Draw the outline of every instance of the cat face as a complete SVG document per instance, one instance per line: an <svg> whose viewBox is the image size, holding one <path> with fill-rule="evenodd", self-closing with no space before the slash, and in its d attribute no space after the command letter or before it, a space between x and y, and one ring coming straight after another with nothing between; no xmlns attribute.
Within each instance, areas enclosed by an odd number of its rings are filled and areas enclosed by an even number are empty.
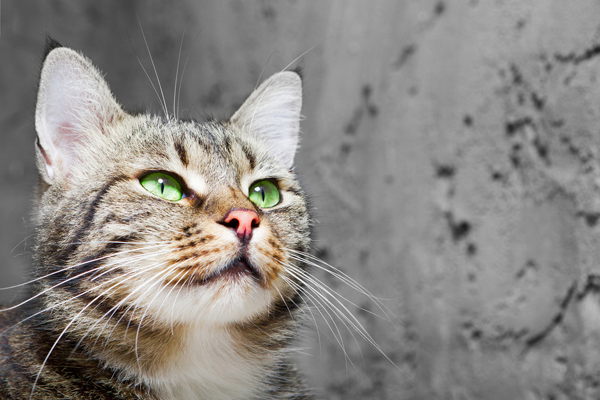
<svg viewBox="0 0 600 400"><path fill-rule="evenodd" d="M54 305L69 299L69 306L79 303L79 308L99 320L119 317L140 323L147 319L160 326L171 326L175 323L208 323L221 324L245 322L269 313L272 308L295 297L301 285L298 273L289 269L291 251L307 251L309 222L304 195L291 169L297 144L301 99L301 83L297 74L290 72L276 74L260 86L228 122L187 122L144 115L133 116L124 112L114 99L102 77L86 58L67 48L56 48L48 54L42 71L36 116L38 139L37 156L41 179L37 218L39 233L36 247L38 275L44 276L43 285Z"/></svg>

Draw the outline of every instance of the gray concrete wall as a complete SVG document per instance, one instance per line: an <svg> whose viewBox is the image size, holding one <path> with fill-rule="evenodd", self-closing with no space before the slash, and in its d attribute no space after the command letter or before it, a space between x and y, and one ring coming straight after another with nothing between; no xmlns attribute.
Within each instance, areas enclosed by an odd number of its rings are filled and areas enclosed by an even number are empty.
<svg viewBox="0 0 600 400"><path fill-rule="evenodd" d="M1 2L0 55L0 280L2 287L24 280L32 231L27 221L31 190L35 179L33 114L37 75L45 32L88 55L103 70L118 99L127 106L160 108L134 53L150 68L136 18L137 12L169 98L172 94L180 38L187 25L183 55L189 58L181 96L183 116L213 115L227 117L252 89L264 67L266 77L308 51L300 60L305 72L305 99L302 146L296 164L314 204L316 253L363 284L395 313L394 324L355 308L354 312L398 369L367 342L353 339L352 332L340 327L350 363L324 323L319 341L313 329L305 341L310 355L302 359L312 383L331 399L600 399L600 302L600 57L600 3L592 0L324 1L126 1L5 1ZM374 304L320 273L318 277L363 308L376 312ZM7 291L2 298L11 299L16 293Z"/></svg>

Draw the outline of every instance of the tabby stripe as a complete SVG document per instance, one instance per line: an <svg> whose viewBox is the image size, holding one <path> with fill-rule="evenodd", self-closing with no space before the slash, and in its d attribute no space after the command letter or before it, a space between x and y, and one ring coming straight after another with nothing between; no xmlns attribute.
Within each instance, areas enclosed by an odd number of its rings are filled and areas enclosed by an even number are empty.
<svg viewBox="0 0 600 400"><path fill-rule="evenodd" d="M242 144L242 149L244 153L250 164L251 168L251 169L255 169L257 164L256 157L251 151L246 144Z"/></svg>
<svg viewBox="0 0 600 400"><path fill-rule="evenodd" d="M174 145L176 150L183 165L187 167L189 163L188 158L187 152L181 140L175 140L175 141Z"/></svg>
<svg viewBox="0 0 600 400"><path fill-rule="evenodd" d="M125 176L118 176L113 178L103 187L90 204L87 210L85 217L83 218L84 222L82 226L76 231L71 241L73 244L67 247L62 251L58 255L57 261L59 265L66 265L72 254L75 253L82 244L83 239L87 233L94 219L99 205L105 195L112 186L119 181L126 180Z"/></svg>

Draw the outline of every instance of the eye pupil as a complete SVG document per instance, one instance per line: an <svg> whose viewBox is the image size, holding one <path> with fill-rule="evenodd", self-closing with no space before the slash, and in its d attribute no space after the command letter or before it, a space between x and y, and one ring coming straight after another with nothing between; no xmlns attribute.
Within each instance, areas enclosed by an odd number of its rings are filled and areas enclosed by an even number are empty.
<svg viewBox="0 0 600 400"><path fill-rule="evenodd" d="M158 181L158 182L160 185L161 190L161 194L164 194L165 184L164 179L160 178Z"/></svg>

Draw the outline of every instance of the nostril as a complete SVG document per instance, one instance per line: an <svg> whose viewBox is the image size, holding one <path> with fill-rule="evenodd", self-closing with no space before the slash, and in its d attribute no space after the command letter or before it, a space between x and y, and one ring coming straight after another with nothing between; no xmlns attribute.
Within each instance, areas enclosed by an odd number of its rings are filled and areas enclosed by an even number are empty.
<svg viewBox="0 0 600 400"><path fill-rule="evenodd" d="M224 225L237 231L237 230L239 226L239 220L235 218L233 218L226 221L223 221L223 225Z"/></svg>

